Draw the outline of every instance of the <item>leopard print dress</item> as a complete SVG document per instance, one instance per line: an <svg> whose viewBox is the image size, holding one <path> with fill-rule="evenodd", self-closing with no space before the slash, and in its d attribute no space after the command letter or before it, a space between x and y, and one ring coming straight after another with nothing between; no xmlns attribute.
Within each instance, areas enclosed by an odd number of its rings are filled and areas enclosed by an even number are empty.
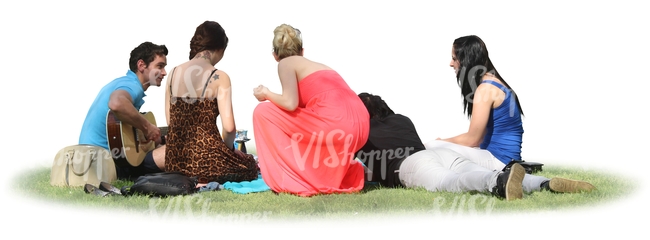
<svg viewBox="0 0 650 240"><path fill-rule="evenodd" d="M222 184L229 181L234 182L257 180L259 168L253 156L249 154L242 158L227 147L222 138L216 124L216 119L219 114L216 98L204 98L172 97L170 105L170 121L168 125L168 131L166 147L165 166L165 171L179 171L189 176L198 178L199 183L217 182Z"/></svg>

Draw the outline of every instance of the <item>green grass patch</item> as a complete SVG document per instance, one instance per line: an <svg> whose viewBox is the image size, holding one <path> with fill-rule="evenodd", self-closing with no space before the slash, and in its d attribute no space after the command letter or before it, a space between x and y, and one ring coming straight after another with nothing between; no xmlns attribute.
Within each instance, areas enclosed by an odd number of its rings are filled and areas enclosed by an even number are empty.
<svg viewBox="0 0 650 240"><path fill-rule="evenodd" d="M548 177L562 177L587 181L593 184L598 189L589 193L561 194L544 191L525 194L523 200L505 201L484 193L465 193L431 192L421 189L384 188L368 184L361 193L320 195L307 198L286 194L276 194L270 191L246 194L238 194L228 190L195 193L191 195L160 198L153 198L146 196L116 196L100 197L85 193L81 187L55 187L50 185L50 168L28 169L12 182L15 190L30 197L44 200L51 204L67 205L74 208L84 207L100 209L111 209L161 217L182 216L194 218L221 219L245 218L250 221L276 219L340 219L344 217L408 214L505 214L521 212L562 211L581 208L593 208L620 199L633 192L638 187L633 179L629 179L610 173L555 166L545 166L544 171L536 174ZM120 180L111 183L117 187L130 186L132 182Z"/></svg>

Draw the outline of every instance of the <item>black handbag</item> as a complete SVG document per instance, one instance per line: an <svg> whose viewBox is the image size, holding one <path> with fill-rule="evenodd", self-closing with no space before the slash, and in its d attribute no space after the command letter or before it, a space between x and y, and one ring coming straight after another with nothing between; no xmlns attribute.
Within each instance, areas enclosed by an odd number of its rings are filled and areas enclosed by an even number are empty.
<svg viewBox="0 0 650 240"><path fill-rule="evenodd" d="M192 194L198 191L197 186L199 180L195 177L191 177L179 172L162 172L158 173L147 174L137 178L133 185L129 186L125 186L121 188L122 195L127 196L136 194L147 195L154 197L160 197L182 195Z"/></svg>
<svg viewBox="0 0 650 240"><path fill-rule="evenodd" d="M525 169L526 173L531 174L542 171L542 166L545 165L540 163L534 162L528 162L521 160L513 160L505 166L502 171L506 171L509 170L514 163L519 163Z"/></svg>

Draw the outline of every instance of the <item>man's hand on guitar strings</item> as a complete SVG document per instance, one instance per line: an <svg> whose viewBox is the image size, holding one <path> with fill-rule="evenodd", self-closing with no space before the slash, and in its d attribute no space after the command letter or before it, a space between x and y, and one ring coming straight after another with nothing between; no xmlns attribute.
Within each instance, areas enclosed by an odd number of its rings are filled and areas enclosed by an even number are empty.
<svg viewBox="0 0 650 240"><path fill-rule="evenodd" d="M150 125L147 130L146 137L148 141L152 141L151 140L155 141L156 145L158 145L162 142L161 137L161 133L160 129L156 126L150 123Z"/></svg>

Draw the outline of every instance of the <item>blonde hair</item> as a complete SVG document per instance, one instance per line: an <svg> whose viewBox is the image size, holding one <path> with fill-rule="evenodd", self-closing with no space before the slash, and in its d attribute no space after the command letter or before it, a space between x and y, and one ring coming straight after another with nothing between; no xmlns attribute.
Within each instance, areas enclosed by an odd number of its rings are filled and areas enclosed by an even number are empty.
<svg viewBox="0 0 650 240"><path fill-rule="evenodd" d="M283 58L296 55L300 55L302 48L302 41L301 34L300 30L296 29L291 26L286 24L283 24L275 28L274 32L273 47L273 51L275 52L279 59L283 59Z"/></svg>

